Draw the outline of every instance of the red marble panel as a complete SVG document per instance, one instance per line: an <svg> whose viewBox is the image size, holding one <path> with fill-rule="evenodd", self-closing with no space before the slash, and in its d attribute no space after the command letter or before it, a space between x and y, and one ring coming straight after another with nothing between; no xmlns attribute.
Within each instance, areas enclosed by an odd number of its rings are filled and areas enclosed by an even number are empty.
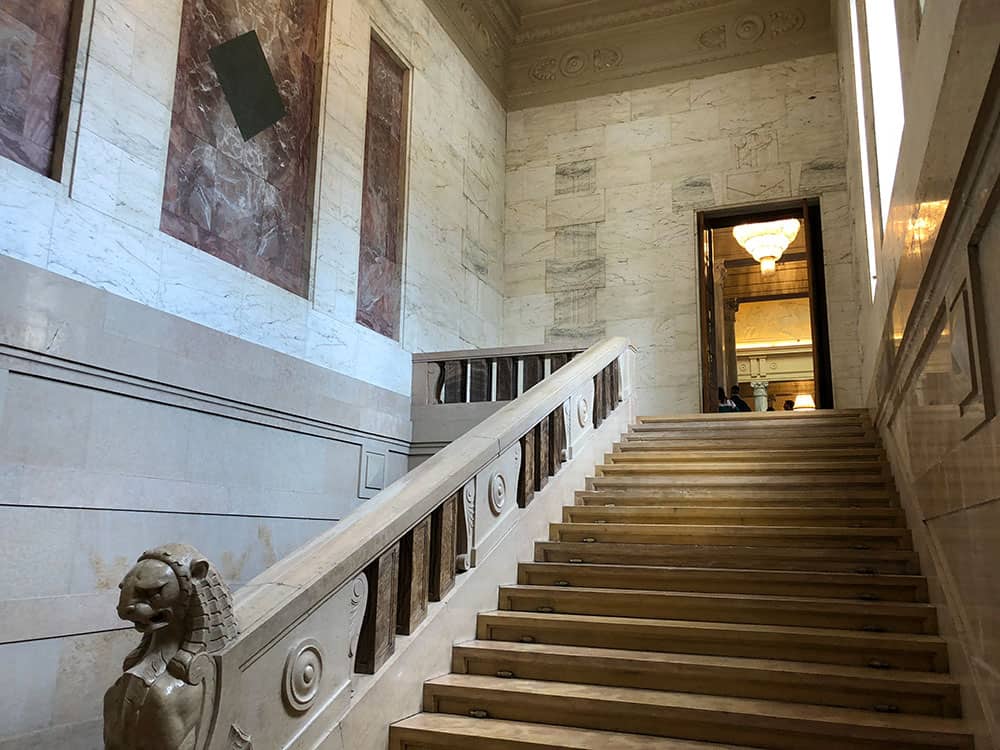
<svg viewBox="0 0 1000 750"><path fill-rule="evenodd" d="M321 54L323 20L320 0L184 0L161 226L164 232L301 296L307 295L310 257L307 241L311 212L311 170L316 128L314 112ZM256 31L288 114L272 127L244 143L207 53L214 47L251 30Z"/></svg>
<svg viewBox="0 0 1000 750"><path fill-rule="evenodd" d="M0 154L45 175L51 174L53 149L59 121L72 0L5 0L0 7Z"/></svg>
<svg viewBox="0 0 1000 750"><path fill-rule="evenodd" d="M390 338L399 338L401 290L401 236L403 201L402 191L403 161L403 118L405 69L374 39L371 44L366 131L364 177L361 220L357 312L358 322Z"/></svg>

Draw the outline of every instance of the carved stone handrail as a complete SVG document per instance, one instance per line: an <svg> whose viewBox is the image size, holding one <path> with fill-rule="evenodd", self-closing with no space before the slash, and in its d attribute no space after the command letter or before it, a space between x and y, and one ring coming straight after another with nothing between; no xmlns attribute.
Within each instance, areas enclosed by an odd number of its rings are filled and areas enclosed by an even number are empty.
<svg viewBox="0 0 1000 750"><path fill-rule="evenodd" d="M414 406L441 404L498 402L512 400L554 373L585 349L556 345L538 345L497 348L418 353L413 355L413 377L412 398Z"/></svg>
<svg viewBox="0 0 1000 750"><path fill-rule="evenodd" d="M240 633L231 630L225 642L213 642L198 657L211 660L211 684L204 687L195 740L187 733L184 745L167 741L149 745L166 750L228 750L235 748L313 747L349 704L354 672L376 672L393 652L396 633L409 633L426 615L428 602L442 599L454 584L456 572L476 565L516 522L517 509L525 506L597 426L626 397L631 379L631 348L624 338L612 338L594 345L371 499L337 525L261 573L236 593L234 609ZM145 717L152 731L169 733L174 716ZM122 715L122 705L105 705L105 718Z"/></svg>

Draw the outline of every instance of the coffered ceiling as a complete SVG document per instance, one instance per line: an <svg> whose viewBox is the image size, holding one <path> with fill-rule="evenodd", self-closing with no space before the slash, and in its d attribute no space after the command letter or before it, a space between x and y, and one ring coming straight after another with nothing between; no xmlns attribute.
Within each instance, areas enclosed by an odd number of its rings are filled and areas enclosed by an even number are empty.
<svg viewBox="0 0 1000 750"><path fill-rule="evenodd" d="M830 0L426 0L433 12L499 99L511 110L654 85L833 50L834 40L830 16Z"/></svg>

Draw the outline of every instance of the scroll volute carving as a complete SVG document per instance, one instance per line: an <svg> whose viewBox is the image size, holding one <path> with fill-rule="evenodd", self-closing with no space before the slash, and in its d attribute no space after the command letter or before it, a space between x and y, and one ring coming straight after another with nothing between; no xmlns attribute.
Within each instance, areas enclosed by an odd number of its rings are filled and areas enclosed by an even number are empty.
<svg viewBox="0 0 1000 750"><path fill-rule="evenodd" d="M104 737L107 750L202 750L207 742L215 693L216 667L211 655L227 646L238 634L231 593L214 566L194 548L184 544L168 544L144 553L122 581L117 613L143 635L138 646L123 662L123 673L104 696Z"/></svg>

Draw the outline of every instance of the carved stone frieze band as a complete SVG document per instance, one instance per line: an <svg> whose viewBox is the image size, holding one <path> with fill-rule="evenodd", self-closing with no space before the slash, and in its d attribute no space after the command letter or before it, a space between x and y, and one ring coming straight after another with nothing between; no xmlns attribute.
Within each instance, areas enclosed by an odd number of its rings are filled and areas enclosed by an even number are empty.
<svg viewBox="0 0 1000 750"><path fill-rule="evenodd" d="M433 12L504 105L512 110L650 86L834 50L829 0L660 0L606 0L597 13L592 3L536 3L532 0L427 0Z"/></svg>

